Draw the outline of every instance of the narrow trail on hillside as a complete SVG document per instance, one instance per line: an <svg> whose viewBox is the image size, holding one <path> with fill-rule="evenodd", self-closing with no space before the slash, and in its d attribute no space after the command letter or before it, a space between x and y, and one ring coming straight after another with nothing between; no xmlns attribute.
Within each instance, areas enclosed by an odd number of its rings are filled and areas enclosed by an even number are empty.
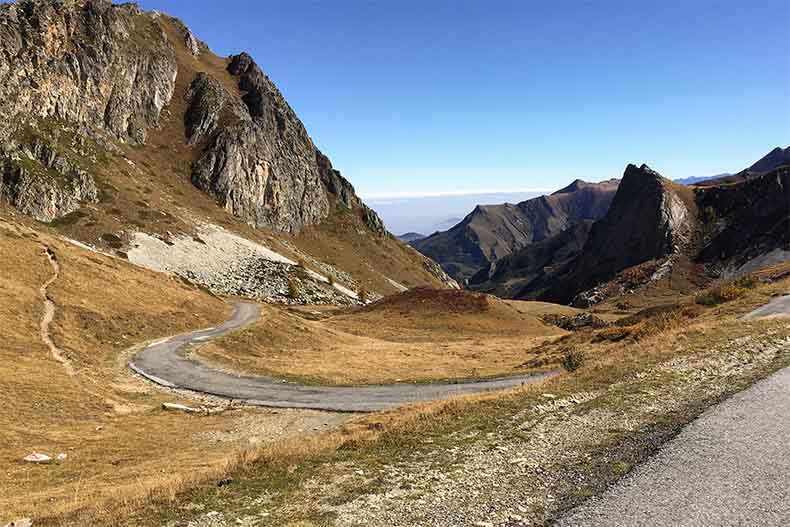
<svg viewBox="0 0 790 527"><path fill-rule="evenodd" d="M45 246L45 253L50 264L53 269L53 275L41 286L40 291L44 305L44 313L40 325L40 335L42 340L49 350L52 356L63 366L67 373L72 377L75 373L73 367L66 357L62 350L58 348L52 339L49 328L55 314L55 305L48 293L48 289L60 275L60 267L55 254L50 247Z"/></svg>

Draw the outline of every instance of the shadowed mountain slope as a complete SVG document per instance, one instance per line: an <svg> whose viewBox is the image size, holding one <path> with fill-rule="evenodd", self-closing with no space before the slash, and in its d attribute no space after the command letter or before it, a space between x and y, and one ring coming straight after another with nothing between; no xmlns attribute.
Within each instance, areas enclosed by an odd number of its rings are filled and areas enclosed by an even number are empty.
<svg viewBox="0 0 790 527"><path fill-rule="evenodd" d="M530 245L485 267L470 280L470 287L502 296L587 305L652 284L671 289L685 290L720 276L738 275L787 258L790 254L790 179L788 166L780 166L763 173L746 170L717 184L706 182L702 185L689 187L669 181L645 165L639 167L628 165L610 209L601 220L572 228L544 241ZM770 166L782 160L775 150L755 166Z"/></svg>
<svg viewBox="0 0 790 527"><path fill-rule="evenodd" d="M550 195L537 197L517 204L479 205L461 222L447 231L437 233L412 243L417 250L439 262L448 273L459 281L466 280L491 263L535 242L545 240L582 221L599 219L607 210L619 183L615 180L592 184L577 179L570 185Z"/></svg>

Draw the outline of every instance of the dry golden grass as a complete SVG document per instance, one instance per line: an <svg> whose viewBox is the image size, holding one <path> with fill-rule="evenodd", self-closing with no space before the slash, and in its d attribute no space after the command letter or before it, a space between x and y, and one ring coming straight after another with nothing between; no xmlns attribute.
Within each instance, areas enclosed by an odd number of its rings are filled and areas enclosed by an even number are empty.
<svg viewBox="0 0 790 527"><path fill-rule="evenodd" d="M398 289L386 279L389 278L408 288L423 285L438 287L442 285L425 267L426 258L409 246L389 234L379 239L366 229L357 215L341 207L336 207L336 213L317 225L308 227L291 240L296 247L322 261L350 273L360 284L362 288L382 294L398 293Z"/></svg>
<svg viewBox="0 0 790 527"><path fill-rule="evenodd" d="M88 507L93 511L121 507L125 501L142 500L156 489L181 490L188 483L222 471L234 449L223 448L193 439L192 434L228 426L230 416L197 417L166 413L159 409L166 396L133 379L119 361L118 352L133 342L214 324L226 317L227 306L219 300L172 279L69 244L0 216L0 252L3 256L0 289L0 402L2 416L0 462L4 482L0 489L0 524L19 516L61 514ZM44 309L38 289L53 273L44 253L45 245L55 251L62 271L49 293L56 306L52 337L77 372L72 377L40 341L38 325ZM20 459L33 451L68 454L66 462L44 466L24 464Z"/></svg>
<svg viewBox="0 0 790 527"><path fill-rule="evenodd" d="M477 293L449 290L413 290L380 301L371 305L317 320L309 320L285 310L267 306L259 323L252 327L210 342L199 350L200 356L238 369L314 383L341 384L357 384L487 377L529 372L518 366L540 357L543 369L559 362L559 354L548 355L540 351L540 345L566 333L558 328L544 324L534 316L523 314L501 300Z"/></svg>
<svg viewBox="0 0 790 527"><path fill-rule="evenodd" d="M152 502L167 503L186 490L238 470L288 471L289 467L359 449L387 447L393 453L410 438L434 432L458 422L484 422L497 412L538 400L544 391L561 394L606 384L640 369L705 346L706 340L755 330L760 324L745 327L733 319L790 287L790 277L763 285L727 305L704 309L686 324L657 323L649 318L640 323L662 328L635 340L593 342L594 332L570 334L546 343L542 348L560 353L570 345L583 346L587 363L574 374L565 374L540 385L428 403L367 416L320 436L282 441L259 448L223 448L195 441L190 435L198 431L230 426L224 416L200 417L165 414L155 408L162 399L155 393L133 392L122 384L113 385L112 367L103 372L102 364L112 364L117 352L91 348L102 333L84 336L81 346L98 352L71 354L76 366L86 360L98 381L87 386L80 377L71 380L30 334L35 334L40 313L37 285L50 276L39 242L22 234L0 229L0 247L5 255L15 253L1 282L0 294L7 295L2 305L3 328L20 328L2 336L12 346L1 349L2 407L13 410L3 441L11 446L0 459L7 478L0 497L0 509L11 518L36 509L55 523L101 525L134 513ZM131 294L139 287L173 296L167 301L200 294L175 282L107 258L78 250L41 234L38 238L56 249L65 272L85 275L89 283L97 280L88 273L95 266L80 260L93 257L114 269L105 288ZM331 331L325 320L309 321L283 310L268 307L264 318L274 324L271 338L281 345L289 340L344 337L353 341L362 337ZM17 461L30 447L52 452L65 451L71 456L65 464L42 467L23 465ZM485 304L470 302L461 311L462 318L481 317L493 308ZM82 300L63 284L57 309L67 312L74 308L69 302ZM97 297L90 309L104 312L104 302L125 306L134 300L109 298L92 291ZM385 309L371 307L360 311L367 317L393 314L392 303ZM130 414L96 396L97 391L125 404ZM18 309L8 309L12 296ZM335 317L353 318L354 314L346 313ZM380 322L375 318L369 318L368 325Z"/></svg>

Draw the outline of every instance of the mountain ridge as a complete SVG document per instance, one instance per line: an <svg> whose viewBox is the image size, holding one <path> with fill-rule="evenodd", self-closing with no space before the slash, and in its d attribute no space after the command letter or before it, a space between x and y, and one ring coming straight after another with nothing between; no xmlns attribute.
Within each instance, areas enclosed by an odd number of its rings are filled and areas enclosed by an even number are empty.
<svg viewBox="0 0 790 527"><path fill-rule="evenodd" d="M439 232L412 243L417 250L437 261L452 276L458 281L467 280L489 264L529 244L552 236L580 221L599 218L609 206L617 185L616 179L593 184L577 180L569 185L549 195L540 196L515 204L479 205L460 222L447 231Z"/></svg>
<svg viewBox="0 0 790 527"><path fill-rule="evenodd" d="M364 287L386 293L398 290L391 284L453 286L453 282L431 262L389 234L379 216L356 195L353 187L314 145L305 127L269 77L246 52L219 58L179 20L129 4L113 4L107 0L72 0L65 2L25 1L0 5L0 121L0 201L78 241L126 256L138 232L169 239L198 235L206 221L286 254L292 261L315 261L356 288ZM359 254L358 261L347 258L352 246Z"/></svg>
<svg viewBox="0 0 790 527"><path fill-rule="evenodd" d="M775 148L768 158L773 162L757 164L771 169L759 174L748 169L718 182L689 186L668 180L646 166L628 165L610 209L603 218L588 225L569 229L543 242L525 247L481 270L470 281L470 288L510 298L533 299L587 306L601 301L608 296L626 294L630 291L665 282L662 287L689 291L719 276L738 275L740 269L759 269L759 261L769 263L790 257L790 172Z"/></svg>

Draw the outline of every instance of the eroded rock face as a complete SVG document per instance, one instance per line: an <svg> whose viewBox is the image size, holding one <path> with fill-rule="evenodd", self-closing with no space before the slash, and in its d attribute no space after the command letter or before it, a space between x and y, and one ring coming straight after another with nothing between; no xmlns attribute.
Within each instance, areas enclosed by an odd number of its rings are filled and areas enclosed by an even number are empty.
<svg viewBox="0 0 790 527"><path fill-rule="evenodd" d="M239 108L235 99L229 96L220 83L205 75L199 75L189 89L190 108L187 114L187 133L191 144L212 136L203 155L193 166L192 182L199 188L216 196L220 204L230 212L256 226L265 226L292 233L299 232L304 226L318 223L331 213L333 202L359 212L360 218L375 235L384 236L386 231L380 218L357 197L353 187L331 164L328 158L316 148L304 127L277 88L248 54L242 53L231 58L227 71L238 79L238 86L245 94L242 98L243 106ZM217 128L221 121L231 124Z"/></svg>
<svg viewBox="0 0 790 527"><path fill-rule="evenodd" d="M339 201L349 207L356 198L352 189L327 178L326 185L322 176L331 171L331 165L316 149L304 127L278 90L248 54L243 53L232 58L227 70L238 79L239 88L245 92L243 100L248 117L226 127L216 134L203 156L194 164L192 181L196 186L215 195L222 206L255 226L265 226L288 232L296 232L306 225L317 223L331 213L328 192L335 191ZM214 89L207 84L204 95L193 101L215 98ZM218 120L222 105L213 105L209 119ZM199 122L206 122L207 118L204 113ZM319 160L329 167L319 167Z"/></svg>
<svg viewBox="0 0 790 527"><path fill-rule="evenodd" d="M149 131L160 126L164 118L183 118L170 113L181 104L172 104L179 68L190 84L184 95L188 107L183 117L187 137L174 139L201 151L190 175L195 186L214 195L221 206L251 224L293 233L327 218L337 205L352 209L375 235L387 234L379 217L359 200L350 184L316 148L303 125L273 83L246 52L229 58L227 72L234 77L243 96L227 86L228 78L218 79L206 73L194 74L195 65L208 50L180 21L152 12L144 12L132 4L113 5L109 0L22 0L16 4L0 4L0 162L4 168L3 197L40 218L54 218L96 194L90 173L72 177L38 158L24 155L22 150L31 148L30 137L52 139L52 131L67 126L106 149L117 149L117 142L144 145ZM54 145L53 155L65 160ZM191 56L184 63L183 49ZM40 189L40 197L33 196L33 189Z"/></svg>
<svg viewBox="0 0 790 527"><path fill-rule="evenodd" d="M200 72L191 83L186 95L188 103L188 107L184 117L187 143L193 145L209 140L218 129L223 118L229 122L250 121L249 115L244 107L228 94L220 82L205 72Z"/></svg>
<svg viewBox="0 0 790 527"><path fill-rule="evenodd" d="M147 130L158 125L161 113L172 97L176 75L176 59L164 33L151 17L132 5L113 6L108 0L67 0L60 2L23 0L15 4L0 4L0 159L0 198L40 221L50 221L78 209L81 202L96 202L98 192L92 176L74 163L47 139L57 135L65 123L109 148L112 140L141 144L145 140Z"/></svg>
<svg viewBox="0 0 790 527"><path fill-rule="evenodd" d="M23 0L15 4L0 5L0 116L0 139L7 139L13 132L16 121L52 118L82 125L87 129L106 131L116 139L137 143L144 142L147 129L158 125L161 112L172 98L177 70L175 56L164 32L150 15L144 15L136 6L129 4L114 6L106 0L74 0L58 2Z"/></svg>
<svg viewBox="0 0 790 527"><path fill-rule="evenodd" d="M766 173L735 184L697 189L697 195L703 236L698 260L713 270L715 274L730 272L752 260L776 251L784 252L790 250L790 167L782 166Z"/></svg>
<svg viewBox="0 0 790 527"><path fill-rule="evenodd" d="M0 158L0 197L16 208L42 222L49 222L77 210L83 202L96 202L98 198L98 190L92 177L85 171L75 166L56 152L54 147L35 139L31 148L25 148L19 156Z"/></svg>

